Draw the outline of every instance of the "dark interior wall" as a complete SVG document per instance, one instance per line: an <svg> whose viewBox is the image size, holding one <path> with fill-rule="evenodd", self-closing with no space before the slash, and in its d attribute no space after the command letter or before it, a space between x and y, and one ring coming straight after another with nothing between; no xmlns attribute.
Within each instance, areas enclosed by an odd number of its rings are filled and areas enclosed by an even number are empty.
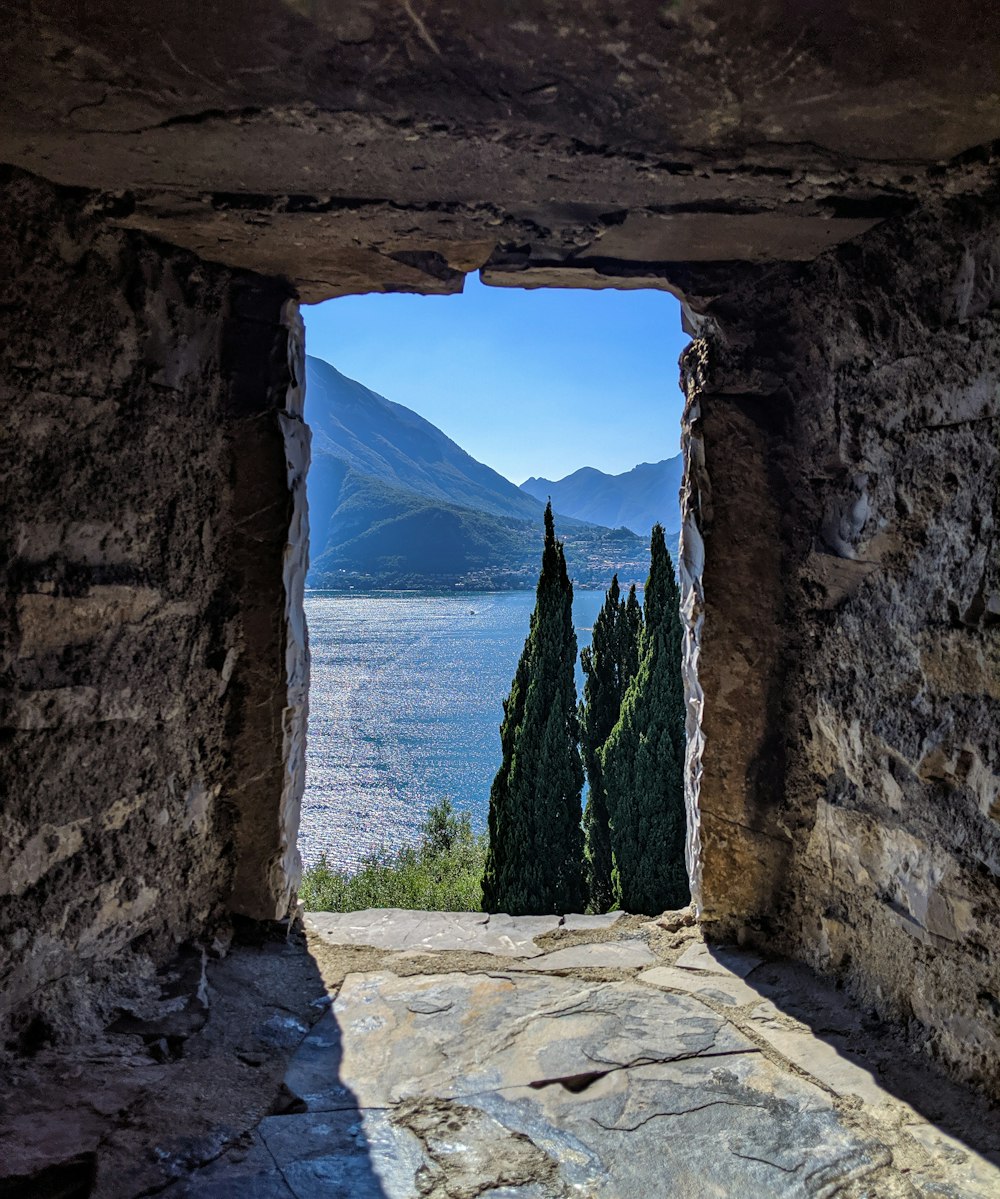
<svg viewBox="0 0 1000 1199"><path fill-rule="evenodd" d="M919 1022L931 1050L995 1092L1000 1071L1000 884L1000 546L996 535L1000 474L1000 268L996 197L943 201L805 266L758 278L715 303L686 359L689 652L698 652L705 709L695 728L700 897L707 926L840 973L869 1004L892 1019Z"/></svg>
<svg viewBox="0 0 1000 1199"><path fill-rule="evenodd" d="M286 553L294 504L283 421L295 438L294 375L297 315L284 286L217 267L138 235L109 229L91 198L8 171L1 188L0 297L6 334L0 356L0 400L3 406L0 663L3 678L0 717L0 1024L30 1039L63 1022L81 1029L125 987L139 988L149 969L189 936L206 934L228 903L254 915L280 915L290 884L278 867L240 886L232 854L272 777L286 772L281 739L271 734L288 717L288 655ZM295 872L276 814L258 858ZM246 738L261 742L252 765L236 752Z"/></svg>

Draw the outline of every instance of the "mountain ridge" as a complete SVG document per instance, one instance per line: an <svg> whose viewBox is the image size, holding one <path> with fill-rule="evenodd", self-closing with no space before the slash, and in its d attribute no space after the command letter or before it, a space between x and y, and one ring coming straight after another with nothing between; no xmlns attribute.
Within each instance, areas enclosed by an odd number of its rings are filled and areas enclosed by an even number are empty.
<svg viewBox="0 0 1000 1199"><path fill-rule="evenodd" d="M308 578L309 586L364 588L447 587L517 588L534 586L542 541L542 503L473 457L423 417L352 380L322 360L307 358L306 416L313 430L313 461L308 480L313 559ZM576 519L556 516L571 572L580 586L605 586L616 569L626 578L641 581L648 566L646 544L627 529L608 529Z"/></svg>
<svg viewBox="0 0 1000 1199"><path fill-rule="evenodd" d="M309 400L318 392L328 397L323 422L314 424L313 453L333 452L342 457L346 454L354 467L373 477L402 484L424 496L453 503L459 502L498 515L527 519L540 518L541 510L513 483L475 458L425 418L342 374L326 361L309 356L307 360ZM393 437L386 436L386 425L393 422ZM337 407L344 417L331 411ZM427 469L433 461L435 470Z"/></svg>
<svg viewBox="0 0 1000 1199"><path fill-rule="evenodd" d="M668 534L676 534L680 527L679 491L683 470L682 454L654 463L641 463L627 471L613 476L589 465L582 467L559 480L550 480L543 477L530 477L521 484L521 489L538 500L551 498L554 509L573 517L609 527L625 527L645 537L658 520Z"/></svg>

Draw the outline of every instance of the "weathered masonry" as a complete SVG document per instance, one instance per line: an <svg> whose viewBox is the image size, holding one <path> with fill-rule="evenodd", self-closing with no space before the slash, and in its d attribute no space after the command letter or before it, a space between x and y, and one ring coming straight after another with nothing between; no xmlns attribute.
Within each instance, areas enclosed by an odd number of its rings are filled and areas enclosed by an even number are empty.
<svg viewBox="0 0 1000 1199"><path fill-rule="evenodd" d="M1000 473L1000 17L984 3L841 4L516 0L500 5L412 0L251 0L143 5L14 0L1 23L0 163L3 446L0 888L0 1018L10 1047L71 1035L106 1016L122 989L233 913L267 922L285 915L294 891L307 679L301 591L308 540L302 490L309 440L301 418L302 334L295 304L363 290L454 291L473 269L495 286L665 287L683 297L694 341L681 366L686 391L683 574L689 677L691 868L705 931L804 960L839 977L885 1018L911 1025L960 1076L996 1091L1000 1065L1000 561L997 532Z"/></svg>

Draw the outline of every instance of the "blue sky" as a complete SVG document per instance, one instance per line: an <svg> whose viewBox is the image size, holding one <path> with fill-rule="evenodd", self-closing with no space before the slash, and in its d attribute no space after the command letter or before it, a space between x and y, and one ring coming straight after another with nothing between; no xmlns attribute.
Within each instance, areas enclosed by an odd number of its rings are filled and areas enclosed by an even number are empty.
<svg viewBox="0 0 1000 1199"><path fill-rule="evenodd" d="M557 479L585 465L616 474L644 461L656 461L677 454L682 397L678 387L677 357L689 339L681 332L679 303L667 293L648 291L486 288L474 273L466 278L464 294L453 296L370 295L340 298L304 308L308 351L382 395L417 411L474 456L518 484L532 474Z"/></svg>

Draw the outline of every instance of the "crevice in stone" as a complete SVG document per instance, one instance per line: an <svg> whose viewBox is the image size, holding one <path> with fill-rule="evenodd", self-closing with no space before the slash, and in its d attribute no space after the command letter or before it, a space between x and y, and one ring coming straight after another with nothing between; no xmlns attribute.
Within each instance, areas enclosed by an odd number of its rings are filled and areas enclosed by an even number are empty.
<svg viewBox="0 0 1000 1199"><path fill-rule="evenodd" d="M794 1167L786 1167L775 1161L765 1158L743 1153L735 1149L731 1149L733 1155L744 1160L757 1162L775 1168L784 1173L791 1174L799 1173L801 1169L801 1163Z"/></svg>
<svg viewBox="0 0 1000 1199"><path fill-rule="evenodd" d="M885 192L872 196L831 195L818 199L819 208L829 210L833 219L867 219L884 220L906 215L917 207L918 202L912 195Z"/></svg>
<svg viewBox="0 0 1000 1199"><path fill-rule="evenodd" d="M680 1064L685 1061L748 1055L761 1052L755 1047L735 1050L695 1052L668 1057L641 1057L627 1063L607 1063L607 1068L568 1075L531 1081L525 1085L535 1090L541 1090L551 1086L558 1085L573 1093L583 1092L599 1080L610 1075L651 1066ZM587 1053L588 1058L598 1064L603 1064L601 1060ZM508 1086L496 1088L497 1092L513 1089ZM476 1092L481 1094L490 1092Z"/></svg>
<svg viewBox="0 0 1000 1199"><path fill-rule="evenodd" d="M581 1093L612 1072L608 1070L599 1070L533 1081L527 1084L531 1089L540 1090L551 1086L558 1085L573 1093Z"/></svg>
<svg viewBox="0 0 1000 1199"><path fill-rule="evenodd" d="M263 108L251 105L234 109L212 108L192 113L183 113L172 116L159 123L127 132L142 133L183 125L196 125L215 120L242 120L261 115Z"/></svg>
<svg viewBox="0 0 1000 1199"><path fill-rule="evenodd" d="M276 1171L279 1176L291 1195L295 1196L299 1193L294 1190L285 1172L264 1136L260 1135L260 1141L274 1165Z"/></svg>
<svg viewBox="0 0 1000 1199"><path fill-rule="evenodd" d="M719 821L728 825L739 828L756 836L777 842L790 843L792 839L788 836L758 829L729 817L722 816L717 812L706 809L702 812L703 817Z"/></svg>
<svg viewBox="0 0 1000 1199"><path fill-rule="evenodd" d="M702 1104L680 1109L668 1111L656 1111L632 1125L608 1125L595 1118L594 1122L607 1131L634 1132L656 1119L689 1115L712 1107L723 1106L742 1108L756 1108L762 1110L767 1110L767 1105L763 1104L746 1103L725 1099L718 1099Z"/></svg>
<svg viewBox="0 0 1000 1199"><path fill-rule="evenodd" d="M70 108L65 114L65 119L72 117L75 113L84 110L102 107L107 102L110 93L106 90L97 101L88 101L77 104Z"/></svg>

